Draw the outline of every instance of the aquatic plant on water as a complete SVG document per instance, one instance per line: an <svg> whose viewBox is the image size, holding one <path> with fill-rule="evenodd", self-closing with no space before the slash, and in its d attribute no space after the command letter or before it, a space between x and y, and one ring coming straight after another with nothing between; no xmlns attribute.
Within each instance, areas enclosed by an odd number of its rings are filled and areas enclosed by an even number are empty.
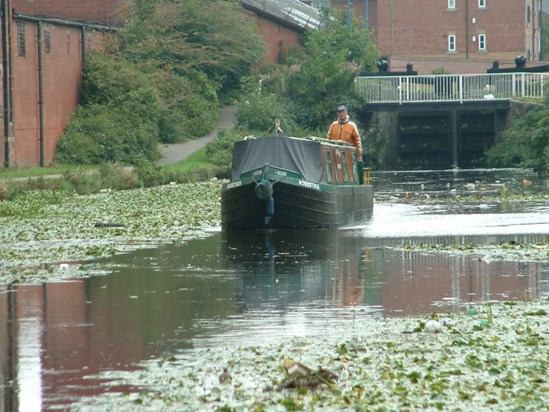
<svg viewBox="0 0 549 412"><path fill-rule="evenodd" d="M125 383L141 388L130 393L109 393L97 397L81 399L75 406L78 411L91 411L108 407L118 411L189 410L213 411L358 410L470 410L481 411L542 410L549 402L549 324L548 319L549 301L539 302L495 302L464 312L435 316L442 328L429 331L423 327L429 322L425 317L379 318L358 314L353 326L338 330L326 330L318 336L295 338L281 344L190 350L180 355L143 362L140 370L133 372L109 372L99 375L109 387ZM302 371L303 380L292 379L289 372L296 363Z"/></svg>
<svg viewBox="0 0 549 412"><path fill-rule="evenodd" d="M205 228L219 225L219 211L220 181L213 180L208 182L166 185L151 188L116 191L105 190L101 193L83 196L67 192L31 191L23 193L12 200L0 202L0 241L3 245L0 251L0 282L5 283L18 282L37 283L56 277L88 276L94 272L93 266L82 265L91 260L137 249L172 242L178 242L203 235Z"/></svg>

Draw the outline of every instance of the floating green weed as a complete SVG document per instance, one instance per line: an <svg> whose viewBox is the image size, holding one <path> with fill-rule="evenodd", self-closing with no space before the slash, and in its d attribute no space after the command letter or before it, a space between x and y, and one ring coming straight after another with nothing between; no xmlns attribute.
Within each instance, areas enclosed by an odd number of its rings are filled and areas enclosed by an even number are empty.
<svg viewBox="0 0 549 412"><path fill-rule="evenodd" d="M53 262L72 261L86 261L144 247L156 246L168 242L182 242L204 232L205 227L219 225L220 217L219 212L220 182L214 181L190 184L158 186L152 188L123 191L106 191L92 195L80 196L73 193L48 190L21 192L9 200L0 201L0 223L3 229L0 233L0 279L4 284L23 279L27 282L44 282L44 270L37 270L34 277L25 270L13 272L5 270L7 266L25 268L44 263L51 263L50 277L86 276L86 271L77 271L71 266L70 270L62 270ZM96 223L123 223L124 227L96 227Z"/></svg>
<svg viewBox="0 0 549 412"><path fill-rule="evenodd" d="M281 343L249 347L204 349L173 357L161 367L158 360L146 361L139 373L115 372L103 375L106 380L117 376L129 385L148 387L151 392L141 395L144 411L152 409L153 401L156 409L191 410L255 410L430 410L452 408L456 410L477 410L484 407L489 410L543 410L549 399L547 351L549 346L545 337L549 332L549 321L533 319L527 313L547 308L548 302L517 302L514 306L491 302L494 319L491 328L475 331L469 314L448 314L460 334L460 344L455 345L455 336L445 330L439 334L416 333L402 333L406 327L402 319L389 318L381 321L366 317L358 320L351 335L346 331L330 330L330 334L296 339ZM312 389L304 386L280 388L285 373L281 365L282 359L298 353L304 365L314 365L336 372L338 376L337 391L322 385ZM114 397L110 394L81 399L78 404L85 410L97 409L131 411L128 397ZM212 363L231 366L233 385L219 390L218 371L212 371ZM366 356L346 356L353 353L367 352ZM187 378L191 370L195 379ZM535 348L529 346L537 338ZM170 382L179 382L175 388Z"/></svg>

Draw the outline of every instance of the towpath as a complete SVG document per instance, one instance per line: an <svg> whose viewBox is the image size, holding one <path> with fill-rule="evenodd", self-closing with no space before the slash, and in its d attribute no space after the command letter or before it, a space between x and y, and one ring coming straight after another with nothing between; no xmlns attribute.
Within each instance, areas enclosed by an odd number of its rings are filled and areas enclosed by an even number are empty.
<svg viewBox="0 0 549 412"><path fill-rule="evenodd" d="M229 128L233 126L236 109L235 105L221 107L217 126L213 131L207 135L193 140L179 143L167 144L162 144L158 147L162 158L158 162L161 164L167 164L176 163L185 159L193 153L202 148L216 137L219 130Z"/></svg>

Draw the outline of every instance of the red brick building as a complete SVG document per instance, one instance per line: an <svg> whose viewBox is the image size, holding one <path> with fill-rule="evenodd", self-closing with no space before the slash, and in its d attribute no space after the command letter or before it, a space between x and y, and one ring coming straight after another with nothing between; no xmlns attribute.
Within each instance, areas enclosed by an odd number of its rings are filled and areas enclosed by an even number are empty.
<svg viewBox="0 0 549 412"><path fill-rule="evenodd" d="M2 113L0 120L0 163L7 167L24 167L50 164L53 158L57 141L70 120L72 113L78 104L81 85L81 73L86 51L103 47L107 38L114 30L107 22L114 22L115 0L88 0L76 2L69 0L0 0L1 14L1 60L2 80L0 84ZM87 17L91 20L74 20Z"/></svg>
<svg viewBox="0 0 549 412"><path fill-rule="evenodd" d="M257 28L257 33L263 37L267 47L267 51L265 56L265 60L270 63L278 63L282 57L286 54L290 48L302 45L303 35L307 30L312 30L316 29L320 26L321 22L320 12L316 9L304 4L299 0L242 0L242 4L248 12L249 17L255 24Z"/></svg>
<svg viewBox="0 0 549 412"><path fill-rule="evenodd" d="M492 61L498 61L501 67L514 67L516 57L522 55L530 61L540 60L540 10L544 0L344 0L302 0L317 7L327 4L331 7L346 10L350 3L353 16L364 21L373 32L381 54L388 57L392 69L401 70L410 62L420 74L430 74L432 70L442 66L451 73L483 73L492 66Z"/></svg>

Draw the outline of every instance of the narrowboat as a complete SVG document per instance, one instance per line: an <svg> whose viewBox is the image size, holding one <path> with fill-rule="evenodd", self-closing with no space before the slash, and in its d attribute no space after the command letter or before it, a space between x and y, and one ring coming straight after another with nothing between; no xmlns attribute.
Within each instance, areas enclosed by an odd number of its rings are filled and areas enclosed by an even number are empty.
<svg viewBox="0 0 549 412"><path fill-rule="evenodd" d="M234 144L230 182L223 184L221 194L221 217L223 230L239 230L269 228L311 229L316 228L335 228L364 221L371 217L373 212L374 192L368 175L361 170L362 163L356 162L356 149L348 143L315 137L303 138L280 136L258 138L249 136Z"/></svg>

